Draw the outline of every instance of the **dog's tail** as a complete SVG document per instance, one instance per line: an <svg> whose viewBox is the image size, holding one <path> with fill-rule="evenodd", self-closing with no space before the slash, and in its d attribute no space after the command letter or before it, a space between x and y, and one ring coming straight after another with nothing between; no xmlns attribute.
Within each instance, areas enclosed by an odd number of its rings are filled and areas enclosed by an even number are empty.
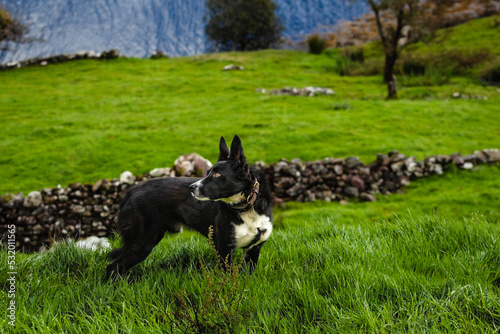
<svg viewBox="0 0 500 334"><path fill-rule="evenodd" d="M118 249L114 249L107 254L107 259L112 261L117 259L121 254L122 252L122 248L116 248Z"/></svg>
<svg viewBox="0 0 500 334"><path fill-rule="evenodd" d="M134 186L126 192L125 196L120 203L119 208L120 206L120 210L123 209L123 208L130 198L133 191L132 190L136 187Z"/></svg>

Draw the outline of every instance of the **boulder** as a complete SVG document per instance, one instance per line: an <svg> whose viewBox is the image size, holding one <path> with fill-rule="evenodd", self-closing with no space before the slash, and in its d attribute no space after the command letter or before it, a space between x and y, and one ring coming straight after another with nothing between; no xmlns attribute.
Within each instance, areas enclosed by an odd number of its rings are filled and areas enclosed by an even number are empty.
<svg viewBox="0 0 500 334"><path fill-rule="evenodd" d="M359 190L355 187L349 186L344 189L344 194L349 197L354 198L359 197Z"/></svg>
<svg viewBox="0 0 500 334"><path fill-rule="evenodd" d="M125 184L133 185L135 181L135 177L130 171L126 171L122 173L121 172L120 179L120 183Z"/></svg>
<svg viewBox="0 0 500 334"><path fill-rule="evenodd" d="M497 149L486 149L482 151L485 155L487 158L487 162L490 163L495 163L500 161L500 151Z"/></svg>
<svg viewBox="0 0 500 334"><path fill-rule="evenodd" d="M353 169L356 168L361 165L360 159L358 157L354 156L350 157L347 157L343 162L344 166L349 169Z"/></svg>
<svg viewBox="0 0 500 334"><path fill-rule="evenodd" d="M33 191L28 194L28 195L24 200L24 206L27 207L37 207L41 205L43 201L42 196L40 191Z"/></svg>
<svg viewBox="0 0 500 334"><path fill-rule="evenodd" d="M374 202L376 201L376 197L372 194L366 193L361 193L360 198L361 201L366 202Z"/></svg>
<svg viewBox="0 0 500 334"><path fill-rule="evenodd" d="M365 183L361 177L357 175L354 175L351 179L351 185L359 190L359 192L363 192L365 189Z"/></svg>
<svg viewBox="0 0 500 334"><path fill-rule="evenodd" d="M244 67L242 66L231 64L224 66L222 70L223 71L231 71L240 70L244 70Z"/></svg>
<svg viewBox="0 0 500 334"><path fill-rule="evenodd" d="M178 176L188 177L191 176L203 177L207 175L207 171L212 167L212 163L208 160L204 158L200 155L196 153L192 153L190 154L186 154L179 157L175 160L174 165L172 169L175 171L175 175Z"/></svg>

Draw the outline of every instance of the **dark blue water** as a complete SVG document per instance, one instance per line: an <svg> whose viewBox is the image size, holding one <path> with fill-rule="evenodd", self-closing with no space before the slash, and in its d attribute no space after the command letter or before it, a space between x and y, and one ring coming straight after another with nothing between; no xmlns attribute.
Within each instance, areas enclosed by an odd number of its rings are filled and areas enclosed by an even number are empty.
<svg viewBox="0 0 500 334"><path fill-rule="evenodd" d="M30 28L30 37L44 41L24 45L12 46L11 50L0 52L0 63L66 53L73 53L92 50L96 52L117 48L124 55L130 57L147 57L157 50L163 51L172 56L192 55L207 52L208 47L204 33L204 0L0 0L0 5L11 12L13 16L17 17ZM282 19L286 29L284 35L296 39L317 29L322 25L332 25L340 19L359 16L366 11L366 6L359 4L351 6L347 0L275 0L279 8L277 13Z"/></svg>

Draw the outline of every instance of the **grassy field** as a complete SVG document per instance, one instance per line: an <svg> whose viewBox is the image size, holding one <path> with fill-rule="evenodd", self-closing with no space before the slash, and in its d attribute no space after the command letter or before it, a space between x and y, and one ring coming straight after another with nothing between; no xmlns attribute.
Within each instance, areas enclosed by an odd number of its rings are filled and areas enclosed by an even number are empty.
<svg viewBox="0 0 500 334"><path fill-rule="evenodd" d="M374 161L376 153L397 149L408 155L416 155L420 160L431 154L471 153L475 150L499 146L498 138L500 119L497 88L479 86L466 79L456 77L451 84L441 86L401 88L399 101L384 102L385 88L379 77L340 77L325 70L332 61L328 56L317 56L291 51L263 51L255 53L212 55L162 60L125 59L109 62L81 61L54 66L31 68L1 73L0 106L0 145L2 153L0 157L0 193L36 190L77 181L92 182L104 177L116 177L126 169L136 173L144 173L156 167L170 166L179 155L195 151L212 160L216 159L218 138L222 135L229 137L240 135L250 161L276 162L279 158L314 160L328 156L341 157L356 155L366 162ZM311 98L264 95L254 92L259 86L268 89L289 86L310 86L332 87L337 95ZM488 100L454 100L449 98L456 91L469 95L486 96ZM221 68L228 63L243 64L247 70L239 72L221 72Z"/></svg>
<svg viewBox="0 0 500 334"><path fill-rule="evenodd" d="M500 257L500 225L491 223L479 215L460 220L450 220L440 217L413 212L391 221L382 221L362 226L349 226L329 218L307 222L292 230L278 229L263 249L259 269L252 275L224 275L218 272L215 257L205 238L189 234L165 238L144 263L133 269L130 278L110 284L103 280L105 265L104 254L61 245L44 254L18 256L16 333L140 333L191 332L201 328L213 332L286 333L320 333L331 332L354 333L435 332L472 333L494 333L500 329L499 263ZM2 271L0 281L3 291L7 291L6 274ZM199 321L196 326L185 318L190 314L194 317L196 311ZM6 254L1 252L0 262L7 262ZM2 329L10 328L2 316Z"/></svg>
<svg viewBox="0 0 500 334"><path fill-rule="evenodd" d="M217 271L215 257L205 239L190 232L165 238L144 263L132 269L130 281L104 282L105 255L62 245L44 254L17 254L18 274L16 278L17 333L157 333L189 329L189 317L175 317L199 312L203 324L225 331L299 333L308 332L445 332L482 333L497 332L500 326L499 284L500 168L484 166L471 172L452 170L446 174L412 182L404 194L377 197L374 203L291 203L275 208L275 231L263 250L260 265L255 275L227 276ZM316 56L296 51L270 50L250 53L230 53L158 60L126 59L111 61L83 61L0 72L0 193L23 192L74 182L89 182L118 176L124 169L140 174L160 166L171 166L177 156L194 151L215 161L219 136L240 135L249 161L276 162L281 158L309 160L356 155L369 164L377 153L395 149L421 159L433 154L470 153L477 149L500 147L500 95L497 87L484 87L471 77L455 76L442 85L401 85L398 101L384 101L386 89L379 76L341 77L333 72L334 60L331 54ZM335 89L335 96L302 97L272 96L254 92L256 88L274 89L289 86L320 86ZM475 23L476 30L456 26L455 31L477 37L471 48L497 43L498 32ZM1 299L7 301L7 273L0 271ZM245 66L244 72L221 72L222 67L231 63ZM455 92L482 99L451 99ZM9 330L6 317L0 318L0 329ZM0 263L7 263L7 252L1 252ZM450 46L462 45L450 36ZM217 305L199 310L198 305ZM235 302L232 295L243 298Z"/></svg>

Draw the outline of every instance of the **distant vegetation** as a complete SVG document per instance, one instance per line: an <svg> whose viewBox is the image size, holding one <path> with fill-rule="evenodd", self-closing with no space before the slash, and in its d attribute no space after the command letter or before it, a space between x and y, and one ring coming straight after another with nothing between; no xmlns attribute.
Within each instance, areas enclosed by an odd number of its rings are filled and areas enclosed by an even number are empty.
<svg viewBox="0 0 500 334"><path fill-rule="evenodd" d="M495 22L500 19L499 15L487 18L476 20L450 28L439 30L428 40L407 46L401 53L395 65L395 73L398 79L400 87L417 86L425 85L429 86L446 84L455 76L468 77L484 84L499 84L497 73L500 63L500 45L498 41L500 34ZM383 65L383 52L379 42L372 42L359 46L348 46L324 51L334 59L334 65L333 70L339 74L351 76L366 76L382 74Z"/></svg>
<svg viewBox="0 0 500 334"><path fill-rule="evenodd" d="M26 36L29 32L29 28L24 24L20 22L17 18L13 18L10 13L0 6L0 51L9 49L9 43L25 43L29 41Z"/></svg>
<svg viewBox="0 0 500 334"><path fill-rule="evenodd" d="M395 74L397 64L403 50L409 45L422 41L426 42L435 35L437 29L456 25L479 17L488 16L500 13L500 5L492 0L449 0L436 2L415 0L394 1L380 0L364 0L372 12L353 21L342 21L333 28L335 31L322 38L314 35L308 38L308 43L311 38L322 41L332 46L361 46L366 43L376 41L384 60L379 66L388 89L387 99L397 98L397 84ZM466 55L471 62L477 61L477 55ZM369 72L372 73L377 68L371 67ZM342 72L346 72L344 67Z"/></svg>
<svg viewBox="0 0 500 334"><path fill-rule="evenodd" d="M266 49L277 45L280 41L282 32L284 28L280 19L275 13L277 6L273 0L206 0L206 5L207 13L205 18L206 24L205 31L209 40L213 45L216 51L248 51Z"/></svg>

